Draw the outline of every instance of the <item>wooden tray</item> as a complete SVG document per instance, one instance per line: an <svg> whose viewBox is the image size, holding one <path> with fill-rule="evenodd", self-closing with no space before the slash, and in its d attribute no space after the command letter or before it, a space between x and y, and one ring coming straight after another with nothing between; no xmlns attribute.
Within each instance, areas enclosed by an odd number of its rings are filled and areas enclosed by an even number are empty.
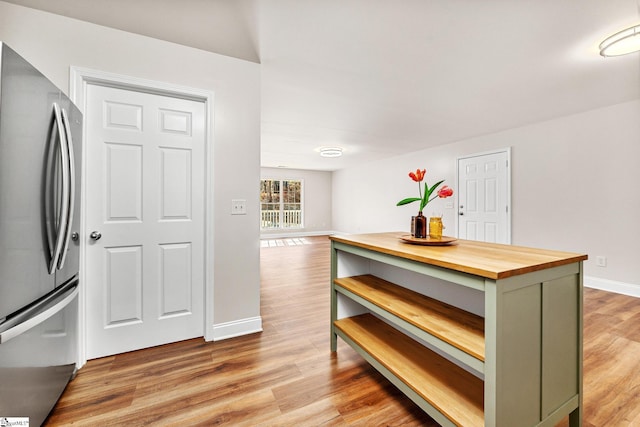
<svg viewBox="0 0 640 427"><path fill-rule="evenodd" d="M452 237L444 236L440 239L433 239L429 237L423 238L417 238L410 235L403 235L399 237L403 242L416 245L441 246L448 245L458 240Z"/></svg>

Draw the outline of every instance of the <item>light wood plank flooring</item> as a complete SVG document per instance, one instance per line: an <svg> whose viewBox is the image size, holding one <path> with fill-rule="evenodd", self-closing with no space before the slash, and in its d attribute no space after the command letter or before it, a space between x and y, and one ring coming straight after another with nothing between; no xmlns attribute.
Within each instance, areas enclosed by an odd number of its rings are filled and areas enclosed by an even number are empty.
<svg viewBox="0 0 640 427"><path fill-rule="evenodd" d="M264 248L261 252L262 310L264 333L209 343L197 339L89 361L69 385L47 422L47 426L78 425L97 425L268 426L436 426L434 422L339 339L338 353L332 354L329 349L329 240L325 237L306 238L312 244ZM584 377L585 426L640 426L640 300L633 298L585 288Z"/></svg>

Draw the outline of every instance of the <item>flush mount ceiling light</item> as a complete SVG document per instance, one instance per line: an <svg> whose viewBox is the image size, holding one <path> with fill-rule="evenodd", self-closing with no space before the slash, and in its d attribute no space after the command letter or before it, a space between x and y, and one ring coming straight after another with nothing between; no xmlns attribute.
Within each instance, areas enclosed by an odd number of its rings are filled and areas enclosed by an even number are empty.
<svg viewBox="0 0 640 427"><path fill-rule="evenodd" d="M624 55L635 52L640 51L640 25L636 25L611 35L607 38L599 45L600 53L603 57L618 56Z"/></svg>
<svg viewBox="0 0 640 427"><path fill-rule="evenodd" d="M340 147L321 147L319 150L321 158L322 157L326 157L330 158L343 156L342 155L344 150Z"/></svg>

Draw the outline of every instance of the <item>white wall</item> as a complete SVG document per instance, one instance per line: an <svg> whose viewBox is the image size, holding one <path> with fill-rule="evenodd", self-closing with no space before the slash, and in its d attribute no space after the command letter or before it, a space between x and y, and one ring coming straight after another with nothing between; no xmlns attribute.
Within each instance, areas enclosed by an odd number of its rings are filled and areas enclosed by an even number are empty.
<svg viewBox="0 0 640 427"><path fill-rule="evenodd" d="M261 168L261 179L277 178L278 179L298 179L303 180L303 189L304 193L303 197L304 213L304 228L286 231L282 230L266 230L262 231L262 237L294 235L315 235L330 234L332 229L332 199L331 195L332 187L332 172L276 168Z"/></svg>
<svg viewBox="0 0 640 427"><path fill-rule="evenodd" d="M259 223L258 187L260 160L260 65L211 53L10 4L0 1L0 38L38 68L65 92L69 94L69 66L77 66L212 91L215 95L214 116L214 214L215 252L213 258L206 261L214 263L214 324L219 324L257 318L260 314L259 307ZM247 199L247 216L230 216L232 198Z"/></svg>
<svg viewBox="0 0 640 427"><path fill-rule="evenodd" d="M415 215L416 206L396 207L396 202L417 192L416 185L405 176L411 169L426 168L428 182L443 178L455 191L456 158L468 154L512 146L512 244L587 253L590 259L585 262L585 273L593 285L602 282L620 286L635 295L640 295L640 198L638 194L640 147L640 100L630 102L501 132L335 172L333 179L333 228L343 232L408 231L410 215ZM445 212L446 234L455 235L455 210L439 208ZM595 266L596 256L606 256L607 267Z"/></svg>

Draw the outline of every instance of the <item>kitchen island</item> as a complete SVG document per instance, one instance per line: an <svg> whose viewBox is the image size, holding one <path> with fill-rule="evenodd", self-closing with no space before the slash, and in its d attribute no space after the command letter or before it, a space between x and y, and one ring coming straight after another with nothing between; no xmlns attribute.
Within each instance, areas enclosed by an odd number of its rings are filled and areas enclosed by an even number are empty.
<svg viewBox="0 0 640 427"><path fill-rule="evenodd" d="M331 236L331 351L337 351L337 336L348 343L389 380L440 424L470 426L552 426L569 414L570 426L580 426L582 418L582 263L588 256L581 254L463 240L442 246L427 246L407 244L400 239L404 232Z"/></svg>

